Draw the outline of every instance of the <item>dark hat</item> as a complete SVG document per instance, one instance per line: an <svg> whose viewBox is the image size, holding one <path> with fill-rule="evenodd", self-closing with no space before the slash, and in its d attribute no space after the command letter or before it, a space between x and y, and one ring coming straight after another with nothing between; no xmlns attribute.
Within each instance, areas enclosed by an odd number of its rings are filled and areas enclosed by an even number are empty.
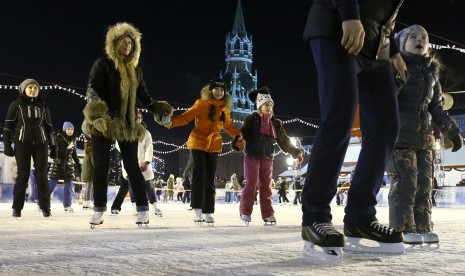
<svg viewBox="0 0 465 276"><path fill-rule="evenodd" d="M221 78L216 77L212 78L209 85L209 89L212 90L216 87L220 87L224 89L225 91L225 83L223 79Z"/></svg>
<svg viewBox="0 0 465 276"><path fill-rule="evenodd" d="M38 87L40 91L40 86L38 82L36 80L32 79L27 79L25 80L19 85L18 89L20 93L24 93L27 86L27 85L32 84L36 84Z"/></svg>

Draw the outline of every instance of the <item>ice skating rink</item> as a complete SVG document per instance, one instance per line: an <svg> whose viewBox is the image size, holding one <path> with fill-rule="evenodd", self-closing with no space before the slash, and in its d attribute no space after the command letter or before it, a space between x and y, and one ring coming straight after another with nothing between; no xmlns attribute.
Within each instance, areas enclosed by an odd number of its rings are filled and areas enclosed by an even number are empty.
<svg viewBox="0 0 465 276"><path fill-rule="evenodd" d="M403 256L345 254L343 262L335 266L311 265L303 259L301 252L303 243L300 234L301 213L300 206L275 206L277 226L264 226L257 205L250 226L245 225L238 219L238 204L216 204L215 226L199 225L192 222L192 211L187 211L187 204L159 204L164 214L163 218L155 217L151 211L150 223L147 228L137 229L130 202L125 202L121 213L117 216L106 215L104 224L92 231L87 220L93 211L83 211L80 205L75 204L75 213L67 214L60 203L52 203L52 218L44 219L34 203L26 203L20 219L11 218L11 203L0 203L0 275L199 275L379 275L465 275L465 208L433 208L435 230L441 238L440 249L427 248L412 250L408 249ZM338 229L342 230L343 207L333 206L333 221ZM378 219L385 224L388 220L388 207L378 207Z"/></svg>

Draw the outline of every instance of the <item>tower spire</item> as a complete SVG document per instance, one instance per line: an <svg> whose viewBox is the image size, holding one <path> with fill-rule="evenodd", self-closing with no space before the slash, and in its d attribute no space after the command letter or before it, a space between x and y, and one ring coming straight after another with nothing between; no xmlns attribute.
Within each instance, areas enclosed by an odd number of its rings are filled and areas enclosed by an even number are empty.
<svg viewBox="0 0 465 276"><path fill-rule="evenodd" d="M247 35L242 9L241 0L238 0L235 16L233 27L233 33L238 33L236 34L240 37L243 37Z"/></svg>

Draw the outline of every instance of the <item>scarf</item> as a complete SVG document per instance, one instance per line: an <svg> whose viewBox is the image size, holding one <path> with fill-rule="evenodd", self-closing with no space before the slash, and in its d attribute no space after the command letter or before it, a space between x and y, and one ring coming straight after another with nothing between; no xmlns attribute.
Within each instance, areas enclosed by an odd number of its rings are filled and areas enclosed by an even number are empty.
<svg viewBox="0 0 465 276"><path fill-rule="evenodd" d="M260 133L266 135L273 137L271 138L275 138L277 137L273 123L271 121L272 116L271 115L267 115L262 113L257 113L259 114L261 118L260 129Z"/></svg>

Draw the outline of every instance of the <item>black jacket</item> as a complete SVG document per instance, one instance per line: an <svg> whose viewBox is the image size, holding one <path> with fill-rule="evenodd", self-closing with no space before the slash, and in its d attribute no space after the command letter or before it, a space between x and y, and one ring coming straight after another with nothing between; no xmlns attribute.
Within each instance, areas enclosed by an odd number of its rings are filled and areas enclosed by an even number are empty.
<svg viewBox="0 0 465 276"><path fill-rule="evenodd" d="M260 132L261 116L256 112L255 112L245 118L244 124L241 129L241 132L246 142L245 152L248 156L252 156L260 158L273 159L274 155L274 142L276 141L278 145L284 152L289 153L295 158L297 154L301 153L300 149L292 145L290 139L287 135L283 126L282 122L274 117L270 118L275 128L277 138L275 139L270 136L261 134Z"/></svg>
<svg viewBox="0 0 465 276"><path fill-rule="evenodd" d="M49 171L49 178L57 180L59 179L68 180L72 180L75 176L74 172L76 167L80 170L80 165L76 150L76 139L74 135L70 137L63 133L59 133L56 138L57 146L57 154L56 158L54 158Z"/></svg>
<svg viewBox="0 0 465 276"><path fill-rule="evenodd" d="M396 45L389 41L393 39L391 34L394 28L395 21L398 11L404 0L314 0L310 10L303 36L306 41L315 38L325 38L337 40L339 42L342 38L342 21L353 19L360 19L363 25L365 32L365 40L361 53L371 59L378 59L387 60L391 56L398 52Z"/></svg>
<svg viewBox="0 0 465 276"><path fill-rule="evenodd" d="M48 144L50 140L54 144L54 133L50 113L48 108L44 103L41 97L31 98L23 94L20 94L18 99L10 104L5 120L3 136L4 136L4 144L10 147L12 143L39 144Z"/></svg>
<svg viewBox="0 0 465 276"><path fill-rule="evenodd" d="M396 143L396 148L432 149L434 141L432 122L434 122L442 132L447 132L450 130L458 130L456 123L444 112L441 105L442 97L441 98L442 91L441 86L438 80L438 69L439 65L433 59L417 55L401 52L402 57L406 63L408 70L410 76L405 86L399 91L398 98L400 118L400 131L398 139Z"/></svg>

